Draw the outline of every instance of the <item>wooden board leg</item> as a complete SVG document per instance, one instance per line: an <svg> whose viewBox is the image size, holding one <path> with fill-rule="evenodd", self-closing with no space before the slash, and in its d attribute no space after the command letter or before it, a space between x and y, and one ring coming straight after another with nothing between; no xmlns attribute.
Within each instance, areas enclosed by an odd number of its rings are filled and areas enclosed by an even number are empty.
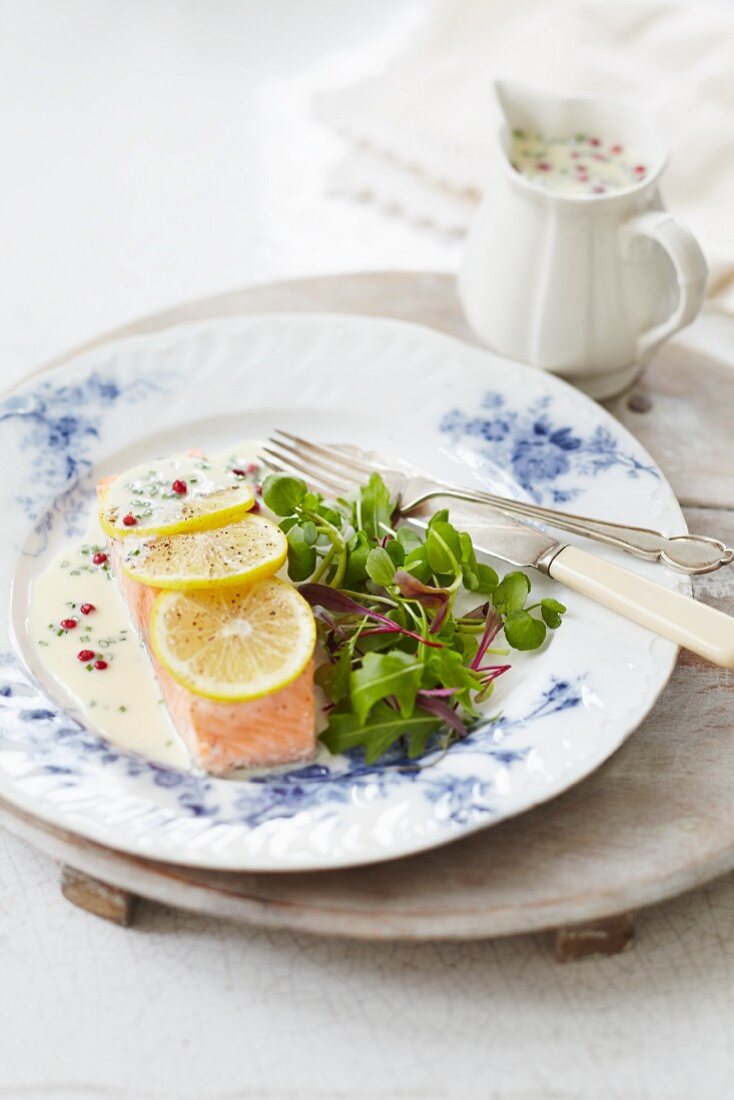
<svg viewBox="0 0 734 1100"><path fill-rule="evenodd" d="M556 931L555 946L555 954L557 962L571 962L594 956L614 955L622 951L631 944L634 934L633 914L628 913L581 925L560 928Z"/></svg>
<svg viewBox="0 0 734 1100"><path fill-rule="evenodd" d="M102 918L126 927L132 924L137 897L123 889L106 884L67 865L63 865L61 876L61 890L64 897L74 905Z"/></svg>

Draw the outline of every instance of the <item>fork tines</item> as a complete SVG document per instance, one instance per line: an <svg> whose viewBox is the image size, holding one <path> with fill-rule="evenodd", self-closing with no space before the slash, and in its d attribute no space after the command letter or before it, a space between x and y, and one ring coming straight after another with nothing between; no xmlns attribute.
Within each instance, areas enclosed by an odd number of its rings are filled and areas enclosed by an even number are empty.
<svg viewBox="0 0 734 1100"><path fill-rule="evenodd" d="M349 493L361 484L367 476L379 467L340 449L310 442L283 430L276 430L263 448L261 459L275 471L293 474L303 477L311 486L323 492Z"/></svg>

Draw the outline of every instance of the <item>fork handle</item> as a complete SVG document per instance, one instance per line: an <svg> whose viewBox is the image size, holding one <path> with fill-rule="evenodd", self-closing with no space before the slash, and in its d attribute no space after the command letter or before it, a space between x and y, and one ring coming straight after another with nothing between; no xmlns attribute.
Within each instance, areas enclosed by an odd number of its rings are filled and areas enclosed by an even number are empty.
<svg viewBox="0 0 734 1100"><path fill-rule="evenodd" d="M610 563L574 546L566 546L551 559L548 571L551 577L663 637L719 666L734 668L734 618L691 598L664 588L632 572Z"/></svg>

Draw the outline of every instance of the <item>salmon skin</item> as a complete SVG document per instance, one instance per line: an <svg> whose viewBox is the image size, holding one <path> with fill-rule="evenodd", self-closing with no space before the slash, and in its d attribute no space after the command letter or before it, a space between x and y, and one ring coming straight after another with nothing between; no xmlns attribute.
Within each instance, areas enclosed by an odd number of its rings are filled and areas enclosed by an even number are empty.
<svg viewBox="0 0 734 1100"><path fill-rule="evenodd" d="M177 681L157 660L151 644L150 627L153 604L160 590L134 580L125 573L122 564L124 539L111 539L110 544L110 562L114 577L136 628L144 643L160 686L169 716L195 763L211 774L222 775L237 767L262 767L309 760L316 751L316 705L314 693L314 661L310 663L297 679L279 691L257 699L240 702L219 702L196 695ZM100 500L113 478L105 478L98 483L97 492Z"/></svg>

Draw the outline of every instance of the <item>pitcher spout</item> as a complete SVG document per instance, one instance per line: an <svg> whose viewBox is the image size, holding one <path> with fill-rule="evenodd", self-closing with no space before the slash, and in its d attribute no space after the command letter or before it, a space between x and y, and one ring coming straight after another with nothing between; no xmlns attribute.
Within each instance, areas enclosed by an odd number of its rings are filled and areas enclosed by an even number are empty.
<svg viewBox="0 0 734 1100"><path fill-rule="evenodd" d="M511 80L498 79L492 82L496 112L500 120L500 142L505 154L509 153L512 134L517 131L529 134L544 135L549 138L565 138L575 134L603 134L638 151L645 161L647 183L656 177L665 165L667 152L655 128L639 109L635 111L625 103L578 97L565 97L545 92Z"/></svg>
<svg viewBox="0 0 734 1100"><path fill-rule="evenodd" d="M567 125L569 101L562 97L543 92L514 81L504 80L495 80L492 85L496 104L499 115L506 125L508 131L519 130L537 133L561 133Z"/></svg>

